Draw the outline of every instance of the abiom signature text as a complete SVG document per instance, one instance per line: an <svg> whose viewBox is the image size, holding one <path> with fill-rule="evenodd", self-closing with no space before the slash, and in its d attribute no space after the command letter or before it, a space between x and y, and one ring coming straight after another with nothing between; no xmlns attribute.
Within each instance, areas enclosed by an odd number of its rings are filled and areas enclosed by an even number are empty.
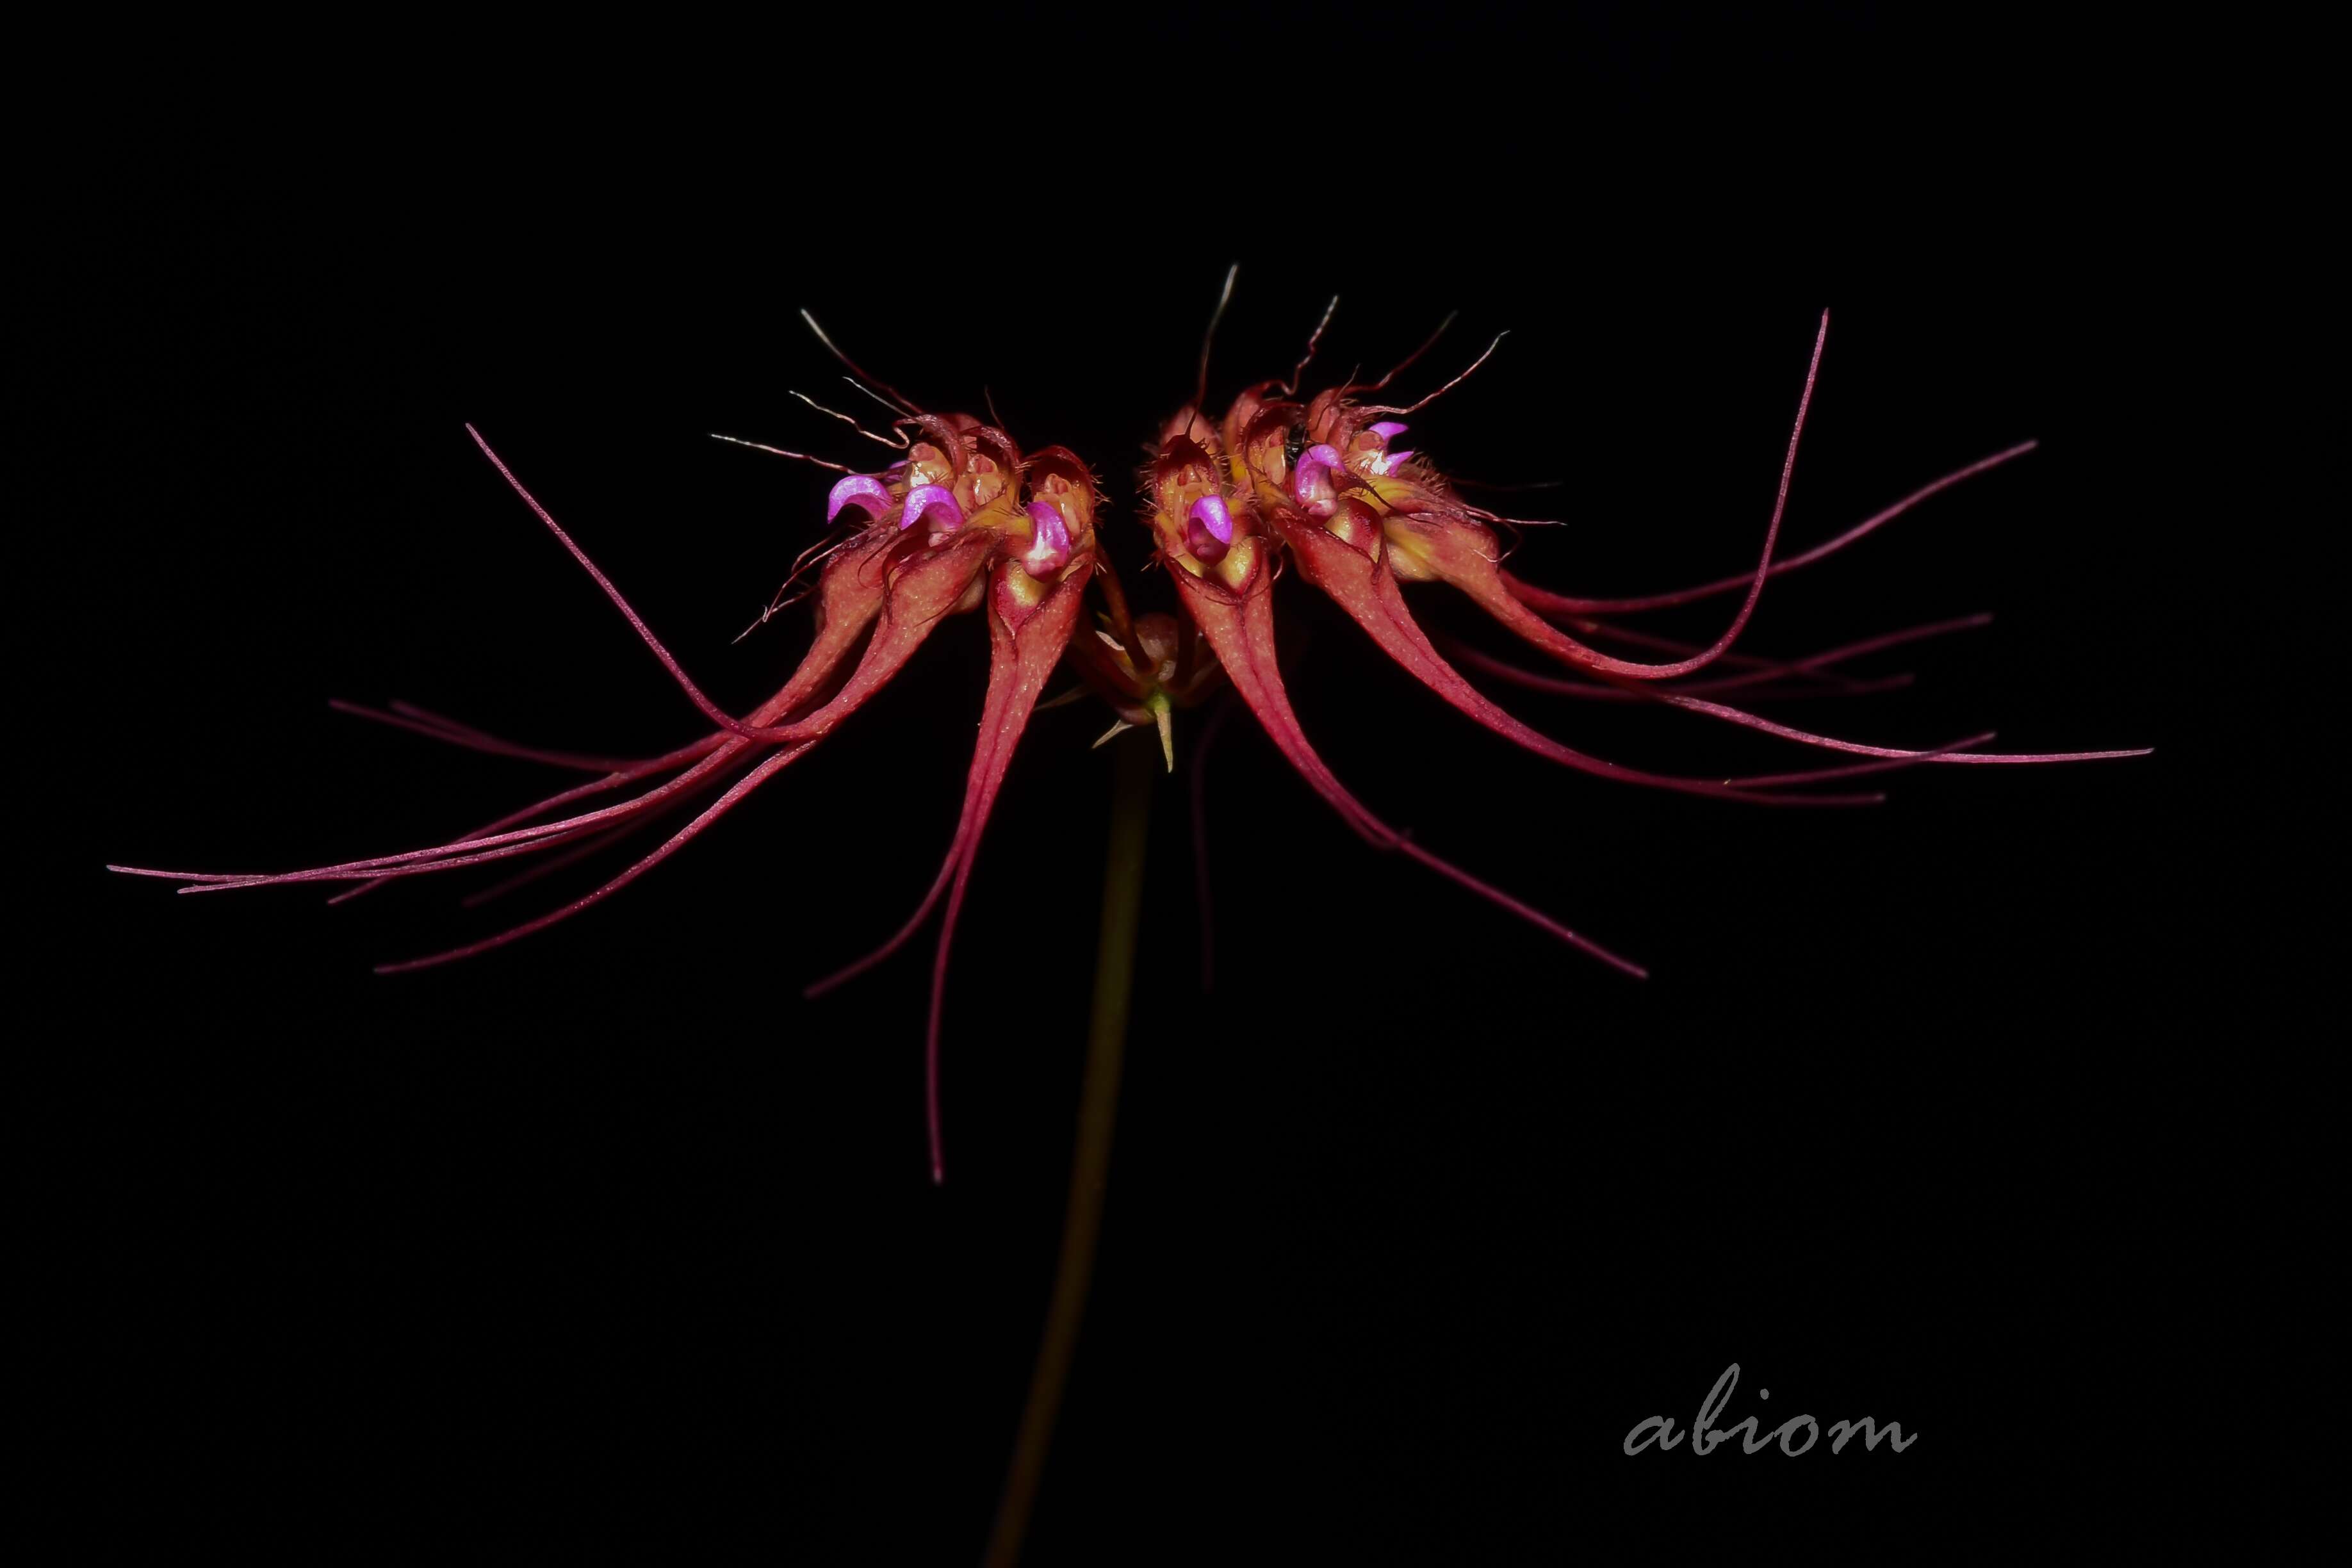
<svg viewBox="0 0 2352 1568"><path fill-rule="evenodd" d="M1736 1434L1742 1434L1740 1447L1743 1454L1753 1455L1778 1442L1784 1456L1798 1457L1809 1452L1821 1438L1821 1426L1810 1413L1795 1415L1759 1437L1759 1420L1753 1415L1717 1429L1716 1426L1737 1386L1740 1365L1735 1362L1721 1374L1703 1402L1688 1434L1675 1431L1670 1416L1652 1415L1636 1424L1624 1436L1622 1452L1632 1457L1654 1445L1660 1451L1672 1450L1688 1436L1691 1452L1704 1458ZM1839 1454L1858 1432L1864 1437L1865 1451L1874 1451L1884 1438L1895 1453L1901 1454L1918 1439L1916 1433L1906 1436L1897 1422L1877 1423L1867 1416L1835 1422L1830 1427L1832 1454ZM1759 1399L1769 1400L1769 1389L1759 1390Z"/></svg>

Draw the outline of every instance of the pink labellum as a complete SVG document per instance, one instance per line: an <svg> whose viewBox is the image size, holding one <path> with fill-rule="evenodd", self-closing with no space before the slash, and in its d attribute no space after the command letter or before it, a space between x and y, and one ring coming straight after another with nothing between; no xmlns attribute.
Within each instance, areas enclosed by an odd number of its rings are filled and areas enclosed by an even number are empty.
<svg viewBox="0 0 2352 1568"><path fill-rule="evenodd" d="M852 475L835 483L829 492L826 515L828 523L835 520L843 510L854 506L864 511L870 521L881 519L896 504L887 486L880 479L866 475Z"/></svg>
<svg viewBox="0 0 2352 1568"><path fill-rule="evenodd" d="M920 521L929 527L935 535L961 528L964 521L963 511L950 489L936 485L923 485L910 489L906 496L900 527L903 531Z"/></svg>
<svg viewBox="0 0 2352 1568"><path fill-rule="evenodd" d="M1031 501L1024 509L1033 524L1033 541L1021 558L1023 568L1031 576L1043 582L1061 572L1068 562L1072 545L1067 525L1060 510L1048 501Z"/></svg>
<svg viewBox="0 0 2352 1568"><path fill-rule="evenodd" d="M1194 501L1187 515L1185 536L1187 550L1204 564L1214 565L1227 553L1233 540L1233 525L1227 502L1219 495L1206 495Z"/></svg>
<svg viewBox="0 0 2352 1568"><path fill-rule="evenodd" d="M1331 446L1319 444L1304 450L1294 466L1292 489L1298 505L1312 516L1328 516L1338 503L1330 476L1346 471L1340 455Z"/></svg>
<svg viewBox="0 0 2352 1568"><path fill-rule="evenodd" d="M1380 438L1381 449L1371 452L1367 458L1367 467L1373 475L1385 477L1396 472L1412 455L1412 449L1391 449L1390 444L1408 428L1407 425L1392 420L1382 420L1368 426L1367 432Z"/></svg>

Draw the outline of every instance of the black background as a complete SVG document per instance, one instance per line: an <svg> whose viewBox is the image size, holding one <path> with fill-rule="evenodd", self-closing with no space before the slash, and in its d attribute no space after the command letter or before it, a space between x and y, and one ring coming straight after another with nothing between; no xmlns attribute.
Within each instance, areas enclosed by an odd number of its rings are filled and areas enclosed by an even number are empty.
<svg viewBox="0 0 2352 1568"><path fill-rule="evenodd" d="M1241 717L1208 774L1219 978L1204 994L1182 774L1158 794L1127 1087L1095 1298L1027 1561L1525 1561L1738 1542L1916 1552L2274 1517L2297 1458L2270 1414L2295 1398L2274 1315L2315 1288L2293 1211L2317 1160L2299 1119L2319 929L2285 917L2320 854L2299 814L2309 758L2269 727L2315 521L2281 476L2312 423L2247 356L2305 331L2285 243L2210 89L2236 70L2182 44L1821 21L1736 33L1591 15L1472 24L1349 11L1299 32L896 18L768 37L284 40L302 67L263 70L232 40L141 40L139 68L46 122L23 331L31 607L25 764L47 788L18 819L42 866L22 989L33 1061L37 1429L82 1530L347 1549L410 1535L924 1563L977 1557L1026 1383L1060 1224L1110 770L1096 704L1036 719L988 837L950 983L947 1186L926 1176L919 1090L927 947L818 1004L798 990L894 929L945 849L983 680L979 625L960 621L839 737L611 905L492 958L398 980L368 970L496 928L430 878L332 912L299 889L184 900L100 864L283 868L435 841L569 781L334 716L326 699L410 700L537 742L629 754L698 735L692 709L465 438L475 421L720 700L742 710L777 686L807 636L804 611L730 644L818 528L826 474L709 442L712 430L871 460L786 390L856 406L793 312L809 306L856 357L931 407L997 406L1019 440L1074 446L1113 495L1105 537L1139 599L1168 608L1132 511L1141 444L1183 395L1218 280L1242 260L1211 397L1286 368L1328 294L1343 296L1320 369L1385 365L1460 307L1422 390L1510 328L1497 359L1414 422L1416 443L1475 476L1555 480L1515 565L1539 583L1629 593L1738 570L1763 524L1818 310L1835 313L1785 537L1813 542L1940 473L2030 435L2043 447L1765 595L1749 646L1783 654L1981 608L1993 626L1887 660L1915 689L1786 716L1880 742L2158 748L2151 759L2042 770L1916 769L1867 812L1776 813L1606 787L1512 751L1411 684L1300 581L1281 587L1293 697L1331 763L1391 821L1654 970L1631 984L1349 835ZM1899 1419L1909 1453L1621 1454L1643 1416L1691 1414L1735 1360L1738 1416ZM1695 718L1508 694L1514 710L1580 746L1671 771L1801 765L1802 754ZM1426 590L1429 619L1478 638L1476 618Z"/></svg>

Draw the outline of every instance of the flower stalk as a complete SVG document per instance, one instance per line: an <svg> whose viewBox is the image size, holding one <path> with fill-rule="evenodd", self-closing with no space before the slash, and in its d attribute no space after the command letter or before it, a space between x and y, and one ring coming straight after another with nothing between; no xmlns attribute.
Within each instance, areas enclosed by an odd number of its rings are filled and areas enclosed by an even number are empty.
<svg viewBox="0 0 2352 1568"><path fill-rule="evenodd" d="M1153 749L1131 740L1113 748L1113 786L1087 1047L1080 1089L1065 1226L1045 1329L986 1555L986 1568L1011 1568L1016 1564L1044 1470L1087 1304L1099 1230L1132 991L1152 791L1158 772Z"/></svg>

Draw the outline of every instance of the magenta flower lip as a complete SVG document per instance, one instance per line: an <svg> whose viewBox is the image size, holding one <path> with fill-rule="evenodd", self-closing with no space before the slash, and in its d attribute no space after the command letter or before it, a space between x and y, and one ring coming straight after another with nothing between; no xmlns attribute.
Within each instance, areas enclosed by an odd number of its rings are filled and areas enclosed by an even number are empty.
<svg viewBox="0 0 2352 1568"><path fill-rule="evenodd" d="M896 504L886 483L871 475L853 474L836 482L829 492L826 513L827 523L835 521L845 508L856 507L865 511L870 520L881 518Z"/></svg>
<svg viewBox="0 0 2352 1568"><path fill-rule="evenodd" d="M1292 492L1299 507L1316 515L1327 515L1335 508L1336 497L1330 476L1346 472L1345 464L1339 452L1329 444L1316 444L1302 452L1294 468Z"/></svg>
<svg viewBox="0 0 2352 1568"><path fill-rule="evenodd" d="M1031 576L1042 580L1061 571L1069 559L1071 545L1067 526L1059 510L1047 501L1033 500L1024 509L1033 523L1033 543L1022 557L1024 567Z"/></svg>
<svg viewBox="0 0 2352 1568"><path fill-rule="evenodd" d="M1211 494L1196 500L1187 512L1185 537L1187 545L1192 554L1206 564L1213 565L1225 556L1233 542L1234 527L1227 502L1220 496Z"/></svg>
<svg viewBox="0 0 2352 1568"><path fill-rule="evenodd" d="M936 532L951 531L962 526L965 520L963 511L950 488L933 484L915 487L907 492L899 527L903 531L922 521Z"/></svg>

